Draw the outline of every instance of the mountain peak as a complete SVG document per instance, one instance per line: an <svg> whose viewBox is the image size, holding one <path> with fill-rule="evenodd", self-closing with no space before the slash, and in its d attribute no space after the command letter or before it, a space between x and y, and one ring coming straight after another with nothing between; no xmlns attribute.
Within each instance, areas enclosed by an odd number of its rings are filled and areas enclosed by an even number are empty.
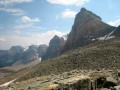
<svg viewBox="0 0 120 90"><path fill-rule="evenodd" d="M100 20L102 20L100 16L97 15L83 7L82 9L81 7L80 13L79 11L78 16L83 16L88 18L93 17L91 18L96 18Z"/></svg>
<svg viewBox="0 0 120 90"><path fill-rule="evenodd" d="M52 38L60 38L60 37L56 35Z"/></svg>
<svg viewBox="0 0 120 90"><path fill-rule="evenodd" d="M50 45L51 45L55 43L57 43L55 42L60 40L60 37L56 35L50 40L49 46Z"/></svg>
<svg viewBox="0 0 120 90"><path fill-rule="evenodd" d="M45 54L42 58L43 60L57 56L60 52L59 52L63 45L65 41L64 39L56 35L50 40L49 47L47 49Z"/></svg>
<svg viewBox="0 0 120 90"><path fill-rule="evenodd" d="M75 25L83 24L88 22L91 21L95 20L96 21L102 21L101 17L88 10L84 8L81 8L80 12L77 14L74 22Z"/></svg>
<svg viewBox="0 0 120 90"><path fill-rule="evenodd" d="M74 23L72 27L72 29L68 36L68 38L64 45L64 46L61 52L65 52L65 51L79 47L82 47L89 44L93 42L92 40L97 38L102 37L111 32L113 32L111 31L115 28L107 24L102 21L101 17L100 17L92 12L84 8L81 8L80 12L76 15Z"/></svg>
<svg viewBox="0 0 120 90"><path fill-rule="evenodd" d="M87 9L83 7L82 6L81 11L87 11Z"/></svg>

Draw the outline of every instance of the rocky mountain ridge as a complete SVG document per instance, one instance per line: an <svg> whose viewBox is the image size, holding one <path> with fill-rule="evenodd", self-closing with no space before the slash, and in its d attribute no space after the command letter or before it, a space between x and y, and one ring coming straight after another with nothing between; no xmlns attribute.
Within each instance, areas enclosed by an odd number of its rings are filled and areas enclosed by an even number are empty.
<svg viewBox="0 0 120 90"><path fill-rule="evenodd" d="M71 49L77 48L78 47L82 47L91 43L95 40L98 40L98 38L103 37L106 35L107 35L113 31L116 28L107 24L102 21L101 17L100 17L84 8L81 8L80 12L76 15L74 23L72 27L72 29L68 36L68 38L61 52L62 52L62 53Z"/></svg>
<svg viewBox="0 0 120 90"><path fill-rule="evenodd" d="M61 50L65 42L65 38L57 36L56 34L50 41L49 46L46 51L46 52L43 56L42 58L43 60L51 58L56 56L60 54L60 50Z"/></svg>
<svg viewBox="0 0 120 90"><path fill-rule="evenodd" d="M13 65L26 64L31 62L42 57L46 51L47 47L46 45L40 45L39 47L35 45L32 45L30 46L26 49L25 49L21 46L13 46L8 50L0 50L0 67L9 66Z"/></svg>
<svg viewBox="0 0 120 90"><path fill-rule="evenodd" d="M67 38L67 36L60 37L56 35L50 40L49 46L42 44L44 45L38 45L40 46L34 45L29 46L26 48L21 47L23 46L13 46L8 50L0 50L0 67L15 65L23 64L27 64L35 60L39 59L39 58L43 60L54 57L60 54L60 51L65 42L65 41Z"/></svg>

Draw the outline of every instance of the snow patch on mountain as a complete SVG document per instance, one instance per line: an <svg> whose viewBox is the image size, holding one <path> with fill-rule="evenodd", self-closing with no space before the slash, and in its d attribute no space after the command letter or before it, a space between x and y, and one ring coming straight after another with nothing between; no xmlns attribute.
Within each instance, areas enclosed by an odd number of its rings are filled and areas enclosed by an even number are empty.
<svg viewBox="0 0 120 90"><path fill-rule="evenodd" d="M0 86L0 87L4 87L9 85L15 81L17 79L13 79L15 80L12 80L1 85Z"/></svg>

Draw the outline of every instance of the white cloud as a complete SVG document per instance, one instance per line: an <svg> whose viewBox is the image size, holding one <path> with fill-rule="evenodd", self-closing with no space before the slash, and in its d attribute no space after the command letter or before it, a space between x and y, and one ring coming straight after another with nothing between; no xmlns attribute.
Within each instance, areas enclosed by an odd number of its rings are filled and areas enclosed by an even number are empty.
<svg viewBox="0 0 120 90"><path fill-rule="evenodd" d="M23 16L21 19L22 22L27 23L40 22L40 19L38 18L33 18L33 19L27 16Z"/></svg>
<svg viewBox="0 0 120 90"><path fill-rule="evenodd" d="M5 40L5 39L0 37L0 42L4 42Z"/></svg>
<svg viewBox="0 0 120 90"><path fill-rule="evenodd" d="M118 20L108 22L108 24L112 25L113 26L119 26L120 24L120 19L116 19Z"/></svg>
<svg viewBox="0 0 120 90"><path fill-rule="evenodd" d="M12 15L22 15L26 12L25 11L19 8L10 8L12 7L16 4L27 3L34 1L32 0L0 0L0 11L3 11L8 13Z"/></svg>
<svg viewBox="0 0 120 90"><path fill-rule="evenodd" d="M16 30L17 29L33 29L37 30L42 29L38 26L33 25L35 24L29 23L31 24L25 24L17 25L13 28Z"/></svg>
<svg viewBox="0 0 120 90"><path fill-rule="evenodd" d="M67 6L70 5L79 6L85 4L85 3L91 1L89 0L46 0L52 4L67 5Z"/></svg>
<svg viewBox="0 0 120 90"><path fill-rule="evenodd" d="M18 45L22 45L24 47L28 46L32 44L38 45L43 44L47 44L47 46L49 42L55 35L62 36L65 34L62 32L60 32L56 30L51 30L43 33L35 33L29 36L21 36L13 34L14 35L8 36L4 36L4 37L6 40L4 42L0 43L0 49L7 49L11 47L12 46Z"/></svg>
<svg viewBox="0 0 120 90"><path fill-rule="evenodd" d="M25 13L22 9L12 8L0 8L0 11L4 11L13 15L21 15Z"/></svg>
<svg viewBox="0 0 120 90"><path fill-rule="evenodd" d="M17 29L17 33L19 30L27 29L32 30L30 29L35 30L40 30L42 28L38 26L37 27L36 23L42 21L38 18L31 18L27 16L25 16L21 17L21 18L16 20L17 23L19 23L14 26L15 32Z"/></svg>
<svg viewBox="0 0 120 90"><path fill-rule="evenodd" d="M4 6L9 5L15 4L26 3L34 1L32 0L1 0L0 3L0 5L6 5Z"/></svg>
<svg viewBox="0 0 120 90"><path fill-rule="evenodd" d="M73 11L69 9L67 9L63 12L62 12L60 16L63 18L74 18L77 13L78 12Z"/></svg>

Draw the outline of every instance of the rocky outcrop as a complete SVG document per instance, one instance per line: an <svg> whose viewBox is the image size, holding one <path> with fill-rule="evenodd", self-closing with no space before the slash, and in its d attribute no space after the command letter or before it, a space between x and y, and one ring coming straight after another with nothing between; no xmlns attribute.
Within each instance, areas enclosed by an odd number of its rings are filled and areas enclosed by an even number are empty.
<svg viewBox="0 0 120 90"><path fill-rule="evenodd" d="M20 82L12 83L14 84L8 85L10 86L6 88L8 89L13 88L13 90L18 90L20 89L25 90L29 90L27 89L32 90L120 90L118 89L119 87L119 83L120 81L117 79L115 78L118 78L117 73L113 70L103 70L99 71L93 70L74 70L72 71L66 72L59 74L56 75L54 74L46 76L36 77L37 78L32 78L29 80L24 81ZM113 79L110 79L111 78Z"/></svg>
<svg viewBox="0 0 120 90"><path fill-rule="evenodd" d="M48 46L47 50L45 54L42 58L43 60L54 57L58 55L59 55L61 49L64 44L65 41L64 38L61 38L56 35L50 40L49 47Z"/></svg>
<svg viewBox="0 0 120 90"><path fill-rule="evenodd" d="M64 52L69 50L72 49L79 47L82 47L91 43L98 38L103 37L108 34L112 32L115 28L116 27L113 27L103 22L101 18L95 14L90 11L86 10L85 8L81 8L81 11L77 14L75 19L74 24L72 27L72 29L68 36L68 38L61 52Z"/></svg>
<svg viewBox="0 0 120 90"><path fill-rule="evenodd" d="M46 90L104 90L102 89L107 90L116 90L115 88L119 88L119 86L117 86L116 81L115 83L113 79L113 81L109 81L108 78L114 73L111 73L107 71L107 73L108 73L110 74L105 74L105 72L97 71L98 72L94 72L86 76L85 74L84 76L77 74L79 73L76 73L77 75L73 77L73 75L71 78L69 74L71 73L67 74L69 75L68 78L66 78L59 80L58 81L51 84L50 84ZM115 75L111 76L114 77L114 76ZM120 89L116 89L118 90ZM71 74L72 76L72 73Z"/></svg>

